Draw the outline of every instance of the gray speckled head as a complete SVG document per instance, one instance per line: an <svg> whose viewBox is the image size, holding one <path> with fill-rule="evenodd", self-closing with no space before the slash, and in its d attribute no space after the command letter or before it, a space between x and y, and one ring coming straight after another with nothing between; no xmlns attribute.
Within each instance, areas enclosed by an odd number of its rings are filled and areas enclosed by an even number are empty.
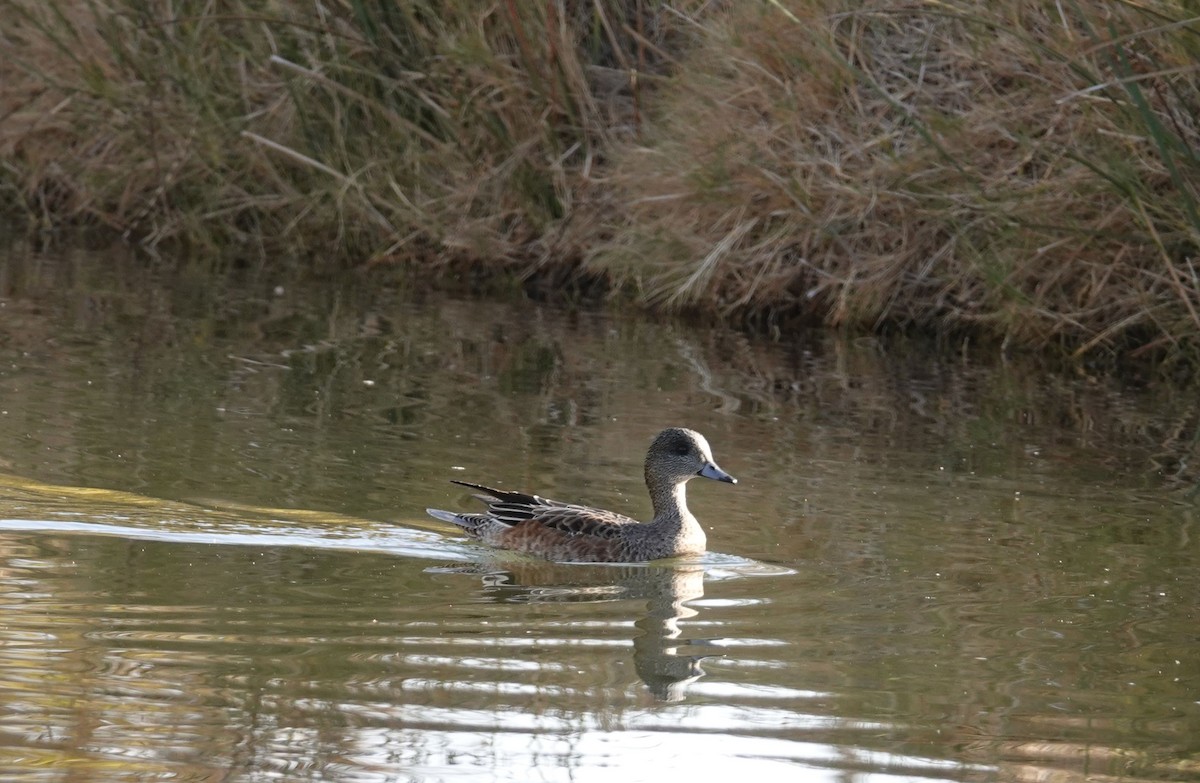
<svg viewBox="0 0 1200 783"><path fill-rule="evenodd" d="M684 428L668 428L659 433L652 443L647 454L645 465L646 482L653 494L656 487L671 487L685 482L696 476L700 476L735 484L737 480L717 467L707 440L698 432Z"/></svg>

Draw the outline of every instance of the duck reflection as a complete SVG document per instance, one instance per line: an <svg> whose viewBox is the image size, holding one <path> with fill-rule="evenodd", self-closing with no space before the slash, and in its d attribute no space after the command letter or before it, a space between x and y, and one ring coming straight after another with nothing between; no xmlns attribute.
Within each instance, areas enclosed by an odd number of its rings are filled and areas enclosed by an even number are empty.
<svg viewBox="0 0 1200 783"><path fill-rule="evenodd" d="M681 631L679 621L697 616L698 612L684 603L704 596L703 571L699 566L675 569L652 569L663 572L658 581L658 589L648 596L647 614L634 623L640 632L634 639L634 664L639 677L658 700L675 703L684 699L689 685L705 674L699 662L709 654L696 654L688 650L699 643L680 639Z"/></svg>
<svg viewBox="0 0 1200 783"><path fill-rule="evenodd" d="M680 621L697 616L697 610L685 604L704 596L704 568L699 565L598 566L527 562L507 562L502 565L488 564L457 566L447 570L480 574L487 593L495 600L511 602L604 602L618 600L645 600L646 610L633 624L639 630L633 640L633 660L638 676L657 700L671 703L684 700L689 685L704 675L700 660L720 653L702 651L707 640L683 640Z"/></svg>

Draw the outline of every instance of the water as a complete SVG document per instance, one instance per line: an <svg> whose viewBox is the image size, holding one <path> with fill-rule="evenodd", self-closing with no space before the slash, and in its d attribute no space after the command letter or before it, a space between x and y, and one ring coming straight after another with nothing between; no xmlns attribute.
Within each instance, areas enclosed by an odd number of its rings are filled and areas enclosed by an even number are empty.
<svg viewBox="0 0 1200 783"><path fill-rule="evenodd" d="M1031 362L976 360L970 350L933 354L908 343L798 335L778 345L708 326L406 291L377 277L307 288L262 274L215 293L186 277L154 278L116 259L99 265L83 254L61 259L8 258L0 314L0 780L338 781L731 779L1020 781L1200 780L1200 588L1195 501L1198 410L1194 393L1166 386L1051 373ZM469 507L469 497L447 479L480 480L646 516L640 459L655 430L675 423L702 430L738 486L692 481L689 500L708 531L710 553L691 560L635 566L565 566L488 553L423 514L425 506Z"/></svg>

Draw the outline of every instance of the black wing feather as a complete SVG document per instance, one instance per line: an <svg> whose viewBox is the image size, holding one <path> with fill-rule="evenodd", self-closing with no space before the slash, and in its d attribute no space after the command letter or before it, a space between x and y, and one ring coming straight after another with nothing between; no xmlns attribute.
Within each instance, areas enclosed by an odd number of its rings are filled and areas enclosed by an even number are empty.
<svg viewBox="0 0 1200 783"><path fill-rule="evenodd" d="M540 496L514 491L505 491L465 481L450 480L456 484L480 491L475 497L489 507L486 515L460 515L464 517L484 516L510 527L532 519L547 527L572 535L589 535L607 539L618 538L620 528L628 524L636 524L636 520L613 512L551 500Z"/></svg>

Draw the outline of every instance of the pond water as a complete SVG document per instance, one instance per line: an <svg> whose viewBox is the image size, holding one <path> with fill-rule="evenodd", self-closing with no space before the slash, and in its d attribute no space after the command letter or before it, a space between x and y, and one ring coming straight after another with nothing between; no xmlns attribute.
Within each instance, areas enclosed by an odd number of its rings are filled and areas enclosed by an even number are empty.
<svg viewBox="0 0 1200 783"><path fill-rule="evenodd" d="M122 258L80 252L55 259L9 254L0 276L0 780L27 781L561 781L678 779L1023 781L1200 780L1200 529L1196 528L1198 395L1170 386L1050 372L1030 361L977 359L967 345L936 354L908 342L798 334L767 341L708 325L413 291L380 275L307 286L252 273L218 291L186 273L153 276ZM655 431L671 424L700 429L738 485L692 481L688 500L708 532L710 552L699 559L634 566L555 565L489 553L423 513L426 507L471 508L472 500L450 478L481 481L647 517L640 462Z"/></svg>

